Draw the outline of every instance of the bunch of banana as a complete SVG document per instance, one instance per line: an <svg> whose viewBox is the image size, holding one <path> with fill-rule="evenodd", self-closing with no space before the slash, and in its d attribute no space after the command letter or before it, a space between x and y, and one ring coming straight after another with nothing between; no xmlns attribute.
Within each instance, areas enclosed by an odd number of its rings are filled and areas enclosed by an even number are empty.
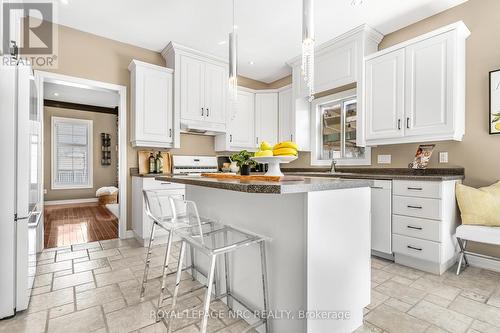
<svg viewBox="0 0 500 333"><path fill-rule="evenodd" d="M273 155L276 156L297 156L299 147L298 146L295 142L289 141L285 141L287 142L283 142L279 143L273 147Z"/></svg>
<svg viewBox="0 0 500 333"><path fill-rule="evenodd" d="M273 148L268 142L264 141L260 144L260 148L259 151L256 152L254 156L257 157L266 157L273 156L273 152L272 150Z"/></svg>

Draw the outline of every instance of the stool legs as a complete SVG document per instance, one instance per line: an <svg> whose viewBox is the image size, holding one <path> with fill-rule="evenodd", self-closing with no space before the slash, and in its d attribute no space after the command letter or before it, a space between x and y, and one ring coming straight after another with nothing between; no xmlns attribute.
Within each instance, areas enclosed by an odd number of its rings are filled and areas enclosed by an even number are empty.
<svg viewBox="0 0 500 333"><path fill-rule="evenodd" d="M467 240L462 240L459 238L457 238L458 243L460 248L460 256L456 274L459 276L462 265L462 261L464 261L464 267L466 267L469 265L465 254L466 244L467 246Z"/></svg>
<svg viewBox="0 0 500 333"><path fill-rule="evenodd" d="M224 255L224 264L226 291L226 297L227 305L230 310L231 311L233 307L232 297L231 296L230 277L229 264L229 254L226 252ZM228 242L227 231L225 231L224 234L224 240L227 245Z"/></svg>
<svg viewBox="0 0 500 333"><path fill-rule="evenodd" d="M202 333L206 333L210 314L209 310L211 297L212 289L214 283L216 263L216 255L211 255L210 267L208 273L208 279L207 288L204 301L203 310L203 317L200 332Z"/></svg>
<svg viewBox="0 0 500 333"><path fill-rule="evenodd" d="M156 224L153 220L150 237L148 245L148 249L147 254L142 283L140 297L144 297L145 290L147 282L148 274L151 258L152 248L152 244L154 240L155 231L156 225Z"/></svg>
<svg viewBox="0 0 500 333"><path fill-rule="evenodd" d="M171 251L173 236L173 232L169 230L169 234L167 244L166 253L164 259L162 277L161 289L158 301L157 311L159 311L162 305L164 298L165 293L168 268ZM158 317L157 315L157 319L158 321ZM182 268L181 271L182 273Z"/></svg>
<svg viewBox="0 0 500 333"><path fill-rule="evenodd" d="M269 308L269 303L268 305L269 300L268 289L267 272L267 268L265 248L265 242L261 240L260 245L261 260L262 274L263 300L264 312L264 316L267 316L263 319L265 320L266 333L267 333L271 332L270 325L270 323L267 317Z"/></svg>

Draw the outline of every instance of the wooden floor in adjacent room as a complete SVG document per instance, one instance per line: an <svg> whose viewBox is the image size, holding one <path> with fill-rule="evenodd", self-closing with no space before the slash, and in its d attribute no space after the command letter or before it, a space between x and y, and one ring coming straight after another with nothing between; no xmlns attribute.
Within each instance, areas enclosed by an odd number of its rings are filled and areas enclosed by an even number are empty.
<svg viewBox="0 0 500 333"><path fill-rule="evenodd" d="M118 219L109 211L104 207L100 206L96 203L91 204L63 205L46 206L45 211L44 225L45 229L45 248L51 248L110 239L118 237Z"/></svg>

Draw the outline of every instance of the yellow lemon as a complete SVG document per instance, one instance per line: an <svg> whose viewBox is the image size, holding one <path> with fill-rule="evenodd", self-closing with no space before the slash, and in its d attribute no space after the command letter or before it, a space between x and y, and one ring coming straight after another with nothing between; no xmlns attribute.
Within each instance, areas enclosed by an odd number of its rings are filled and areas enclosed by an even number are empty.
<svg viewBox="0 0 500 333"><path fill-rule="evenodd" d="M260 146L260 150L263 151L272 150L273 148L268 142L264 141L262 142L261 142Z"/></svg>
<svg viewBox="0 0 500 333"><path fill-rule="evenodd" d="M495 129L500 131L500 122L499 122L495 124Z"/></svg>

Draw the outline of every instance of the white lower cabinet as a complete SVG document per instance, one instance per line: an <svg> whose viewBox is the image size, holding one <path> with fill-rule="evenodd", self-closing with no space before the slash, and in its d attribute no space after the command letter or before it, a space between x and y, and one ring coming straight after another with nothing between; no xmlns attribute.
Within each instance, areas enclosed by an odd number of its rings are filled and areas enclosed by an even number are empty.
<svg viewBox="0 0 500 333"><path fill-rule="evenodd" d="M455 186L457 181L453 180L447 181L431 181L427 182L417 181L395 180L393 184L394 191L393 195L392 242L395 262L410 267L436 274L442 274L456 262L457 244L453 236L459 223L455 194Z"/></svg>
<svg viewBox="0 0 500 333"><path fill-rule="evenodd" d="M132 227L135 237L143 246L147 246L150 238L152 224L152 220L146 215L143 194L143 190L162 190L162 193L168 193L168 195L181 196L185 196L185 185L163 181L158 181L153 178L133 176L132 179ZM156 230L155 243L161 243L166 241L166 237L161 237L167 235L166 231L160 228Z"/></svg>
<svg viewBox="0 0 500 333"><path fill-rule="evenodd" d="M371 248L374 255L388 258L392 258L392 243L391 245L392 229L391 221L392 213L392 190L392 181L388 180L375 180L371 190Z"/></svg>

